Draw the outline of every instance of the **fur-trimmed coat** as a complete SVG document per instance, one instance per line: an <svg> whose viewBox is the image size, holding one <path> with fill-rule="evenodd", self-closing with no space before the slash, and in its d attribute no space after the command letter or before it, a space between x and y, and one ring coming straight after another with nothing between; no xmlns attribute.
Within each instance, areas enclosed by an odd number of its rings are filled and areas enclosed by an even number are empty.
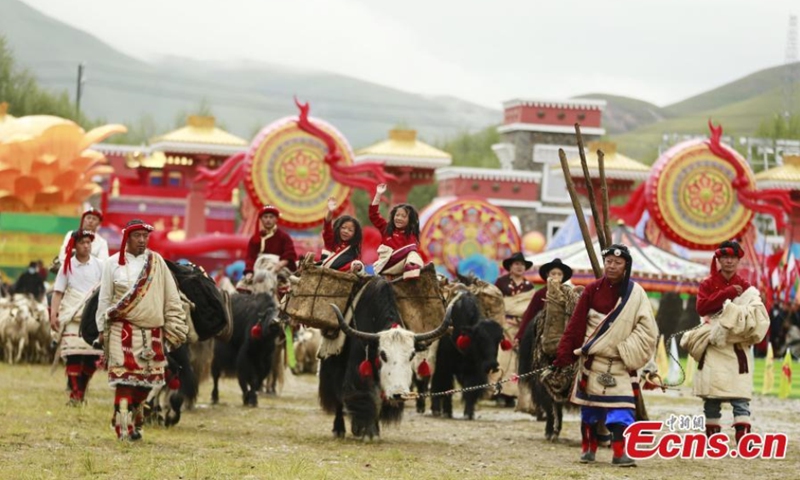
<svg viewBox="0 0 800 480"><path fill-rule="evenodd" d="M584 308L579 304L588 300L581 299L559 345L556 364L563 362L563 367L570 363L568 353L579 357L579 369L573 388L570 400L574 404L610 408L635 408L638 385L637 370L645 366L655 353L659 333L651 305L643 288L634 282L630 282L626 295L620 298L613 309L606 313L595 310L593 304L589 304L589 312L585 320L576 318ZM611 374L616 385L605 386L599 382L602 374ZM604 278L587 286L584 296L603 285ZM565 352L565 348L576 345L574 336L580 331L582 342L572 352Z"/></svg>
<svg viewBox="0 0 800 480"><path fill-rule="evenodd" d="M752 395L753 375L753 359L750 353L750 347L763 339L769 327L769 319L767 311L756 288L750 287L733 300L726 300L721 311L710 317L703 317L701 326L683 335L681 345L698 363L698 369L694 378L693 393L701 398L722 399L750 399Z"/></svg>

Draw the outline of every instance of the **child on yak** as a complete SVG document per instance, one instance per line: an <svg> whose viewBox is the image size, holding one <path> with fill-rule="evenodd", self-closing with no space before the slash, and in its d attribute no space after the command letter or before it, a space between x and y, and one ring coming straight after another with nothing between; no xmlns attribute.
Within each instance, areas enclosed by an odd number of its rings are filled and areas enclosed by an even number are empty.
<svg viewBox="0 0 800 480"><path fill-rule="evenodd" d="M406 203L395 205L390 212L391 223L387 222L380 214L379 207L381 196L387 189L386 184L379 184L376 189L376 193L369 208L369 218L373 225L381 231L382 241L377 251L378 259L374 265L374 273L393 276L400 275L405 280L418 278L423 264L419 251L419 219L418 214L414 207Z"/></svg>
<svg viewBox="0 0 800 480"><path fill-rule="evenodd" d="M354 217L347 215L342 215L332 222L332 216L337 206L335 198L331 197L328 201L328 212L324 220L322 236L325 248L320 266L344 272L358 273L364 270L360 257L362 240L362 230L359 221Z"/></svg>

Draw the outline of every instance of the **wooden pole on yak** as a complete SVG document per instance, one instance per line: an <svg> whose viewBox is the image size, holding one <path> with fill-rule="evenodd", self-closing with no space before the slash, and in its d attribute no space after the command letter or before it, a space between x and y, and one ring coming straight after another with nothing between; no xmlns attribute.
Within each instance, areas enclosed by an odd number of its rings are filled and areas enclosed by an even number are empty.
<svg viewBox="0 0 800 480"><path fill-rule="evenodd" d="M587 193L594 222L598 239L601 249L607 248L608 244L605 238L605 234L596 204L593 182L589 171L587 162L579 123L575 123L574 126L576 133L577 141L582 169L586 185Z"/></svg>
<svg viewBox="0 0 800 480"><path fill-rule="evenodd" d="M603 213L603 225L607 243L606 248L613 243L614 244L610 227L609 200L608 191L605 173L604 158L604 152L599 149L597 151L601 193L601 197Z"/></svg>
<svg viewBox="0 0 800 480"><path fill-rule="evenodd" d="M585 244L590 260L595 277L600 278L602 273L593 245L592 239L588 229L579 198L570 174L569 167L566 155L563 149L558 149L559 156L567 187Z"/></svg>

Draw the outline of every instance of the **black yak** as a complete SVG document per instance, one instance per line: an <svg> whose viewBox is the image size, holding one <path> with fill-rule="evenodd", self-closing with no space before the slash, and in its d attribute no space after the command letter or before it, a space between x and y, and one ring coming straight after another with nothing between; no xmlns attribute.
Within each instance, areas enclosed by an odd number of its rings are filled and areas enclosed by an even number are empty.
<svg viewBox="0 0 800 480"><path fill-rule="evenodd" d="M488 374L498 369L497 355L500 343L503 339L503 328L497 322L484 318L480 311L477 298L469 292L465 292L451 303L453 328L452 334L440 338L436 354L435 368L432 375L430 388L434 392L446 391L454 388L454 378L464 388L488 383ZM452 395L432 397L432 412L434 416L444 416L452 419ZM474 419L475 405L483 394L482 389L462 393L464 405L464 417L470 420ZM417 408L424 411L424 403L418 404Z"/></svg>
<svg viewBox="0 0 800 480"><path fill-rule="evenodd" d="M218 381L223 372L237 377L241 390L244 405L257 406L257 395L272 367L276 339L280 333L280 326L276 319L278 310L274 297L268 293L259 293L255 294L235 294L231 296L233 320L233 332L229 342L215 339L214 356L211 367L213 380L212 403L217 404L219 399Z"/></svg>

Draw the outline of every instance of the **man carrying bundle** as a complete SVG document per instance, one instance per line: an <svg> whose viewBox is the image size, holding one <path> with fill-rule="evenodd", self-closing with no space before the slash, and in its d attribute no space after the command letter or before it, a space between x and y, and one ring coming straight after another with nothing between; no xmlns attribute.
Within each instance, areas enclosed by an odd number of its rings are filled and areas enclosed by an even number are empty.
<svg viewBox="0 0 800 480"><path fill-rule="evenodd" d="M711 265L711 275L700 284L697 300L697 313L703 318L701 326L685 334L680 343L698 363L693 386L693 393L704 400L704 411L706 419L706 434L710 436L721 432L721 402L730 402L733 410L736 443L751 430L749 401L752 395L753 375L753 360L749 348L763 339L769 327L769 317L758 290L736 273L740 260L744 255L744 249L735 241L725 241L715 252Z"/></svg>

